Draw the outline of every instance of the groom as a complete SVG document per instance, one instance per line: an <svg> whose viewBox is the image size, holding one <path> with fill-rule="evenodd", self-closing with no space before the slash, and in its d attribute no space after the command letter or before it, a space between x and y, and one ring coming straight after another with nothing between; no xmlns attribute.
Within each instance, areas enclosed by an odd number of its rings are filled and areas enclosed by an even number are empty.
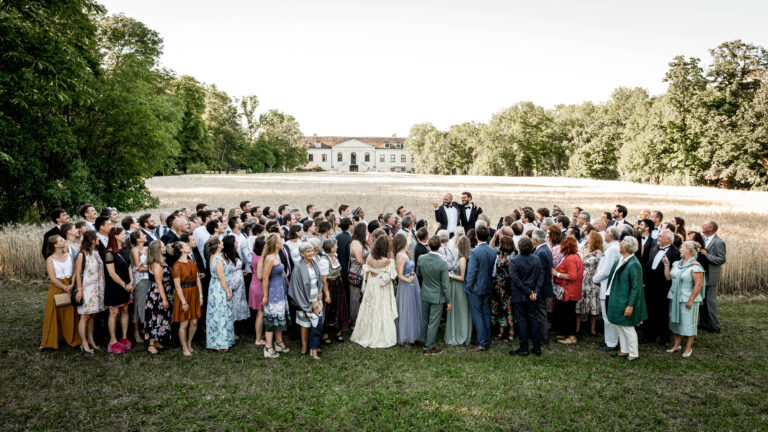
<svg viewBox="0 0 768 432"><path fill-rule="evenodd" d="M439 237L433 235L428 242L430 252L421 256L418 262L415 273L421 282L420 296L422 305L422 326L421 333L424 338L424 354L430 355L439 354L443 351L433 347L443 309L442 304L447 303L446 309L451 310L449 267L438 253L441 246L441 241Z"/></svg>

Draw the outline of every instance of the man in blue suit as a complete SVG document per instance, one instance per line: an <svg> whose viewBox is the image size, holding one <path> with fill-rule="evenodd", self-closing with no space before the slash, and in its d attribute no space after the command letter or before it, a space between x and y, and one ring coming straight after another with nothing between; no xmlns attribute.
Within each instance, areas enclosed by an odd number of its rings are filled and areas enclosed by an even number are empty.
<svg viewBox="0 0 768 432"><path fill-rule="evenodd" d="M497 252L486 243L490 234L488 227L480 226L475 231L478 242L478 246L471 251L467 273L464 284L464 289L467 294L469 306L477 336L477 345L470 349L475 352L486 351L490 346L490 311L489 298L492 291L492 278Z"/></svg>
<svg viewBox="0 0 768 432"><path fill-rule="evenodd" d="M534 308L534 313L538 320L538 328L540 335L542 344L547 344L548 334L548 324L546 306L546 299L554 297L552 282L552 278L549 276L545 276L536 304ZM552 253L546 242L546 235L544 231L540 229L533 230L531 239L535 248L533 255L539 259L546 275L550 275L553 263Z"/></svg>

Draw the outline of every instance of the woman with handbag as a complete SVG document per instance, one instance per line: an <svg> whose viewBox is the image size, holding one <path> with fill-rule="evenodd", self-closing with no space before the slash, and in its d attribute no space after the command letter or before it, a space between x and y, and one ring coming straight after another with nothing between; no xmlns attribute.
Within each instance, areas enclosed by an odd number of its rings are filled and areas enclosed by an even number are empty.
<svg viewBox="0 0 768 432"><path fill-rule="evenodd" d="M578 248L577 241L572 237L566 237L560 244L563 257L560 262L552 271L556 301L554 314L561 330L561 336L557 342L565 344L575 344L577 341L575 328L576 324L576 316L575 311L576 303L581 300L584 267L581 259L578 255Z"/></svg>
<svg viewBox="0 0 768 432"><path fill-rule="evenodd" d="M78 329L81 341L81 351L86 354L92 354L94 349L100 349L94 342L94 315L104 310L104 294L105 288L104 267L96 246L99 241L95 231L90 230L85 232L75 264L75 290L73 303L78 305L77 311L81 317L78 325Z"/></svg>
<svg viewBox="0 0 768 432"><path fill-rule="evenodd" d="M60 235L52 235L46 243L46 268L50 281L46 302L42 338L40 349L50 348L59 349L59 332L63 335L66 343L73 347L80 345L81 341L76 329L77 316L70 296L73 286L72 282L73 264L69 251L69 247L65 240Z"/></svg>

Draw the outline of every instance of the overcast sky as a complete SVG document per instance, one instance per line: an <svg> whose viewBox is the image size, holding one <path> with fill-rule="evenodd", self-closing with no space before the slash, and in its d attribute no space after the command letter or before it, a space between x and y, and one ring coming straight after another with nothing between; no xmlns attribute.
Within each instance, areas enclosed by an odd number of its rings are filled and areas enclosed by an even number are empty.
<svg viewBox="0 0 768 432"><path fill-rule="evenodd" d="M670 60L677 54L700 57L707 64L708 50L727 40L740 39L768 47L768 1L707 0L685 1L525 1L358 1L312 0L301 1L101 0L111 14L122 12L159 32L164 41L163 66L215 85L236 97L254 93L261 99L260 110L275 108L295 116L305 134L361 136L406 136L414 123L431 122L441 129L467 121L487 122L493 113L524 100L548 107L563 103L606 100L616 86L643 87L657 95L666 89L662 80Z"/></svg>

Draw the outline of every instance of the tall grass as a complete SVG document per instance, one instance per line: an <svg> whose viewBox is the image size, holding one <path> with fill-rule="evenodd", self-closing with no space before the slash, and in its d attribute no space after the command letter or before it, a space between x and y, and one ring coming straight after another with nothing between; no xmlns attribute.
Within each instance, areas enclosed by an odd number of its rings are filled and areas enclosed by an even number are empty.
<svg viewBox="0 0 768 432"><path fill-rule="evenodd" d="M564 178L523 178L381 174L303 173L299 174L229 175L197 175L158 177L148 180L148 186L161 202L160 208L149 210L159 223L158 213L183 207L192 208L200 201L212 206L230 208L247 199L258 205L275 207L287 203L304 211L305 204L314 203L319 209L338 208L339 204L362 205L368 220L402 205L431 222L430 231L435 231L433 203L440 203L444 193L451 192L458 201L461 191L469 190L495 226L500 217L518 206L549 207L556 203L568 213L573 206L581 206L595 217L621 203L629 208L629 220L635 220L640 210L646 208L663 211L665 222L676 216L684 217L688 230L699 230L702 223L709 219L715 219L720 226L719 234L727 243L727 262L723 268L720 293L737 295L751 295L768 292L768 192L730 191L709 188L675 187ZM23 279L38 279L46 277L40 252L42 236L48 226L5 226L0 231L0 274Z"/></svg>

